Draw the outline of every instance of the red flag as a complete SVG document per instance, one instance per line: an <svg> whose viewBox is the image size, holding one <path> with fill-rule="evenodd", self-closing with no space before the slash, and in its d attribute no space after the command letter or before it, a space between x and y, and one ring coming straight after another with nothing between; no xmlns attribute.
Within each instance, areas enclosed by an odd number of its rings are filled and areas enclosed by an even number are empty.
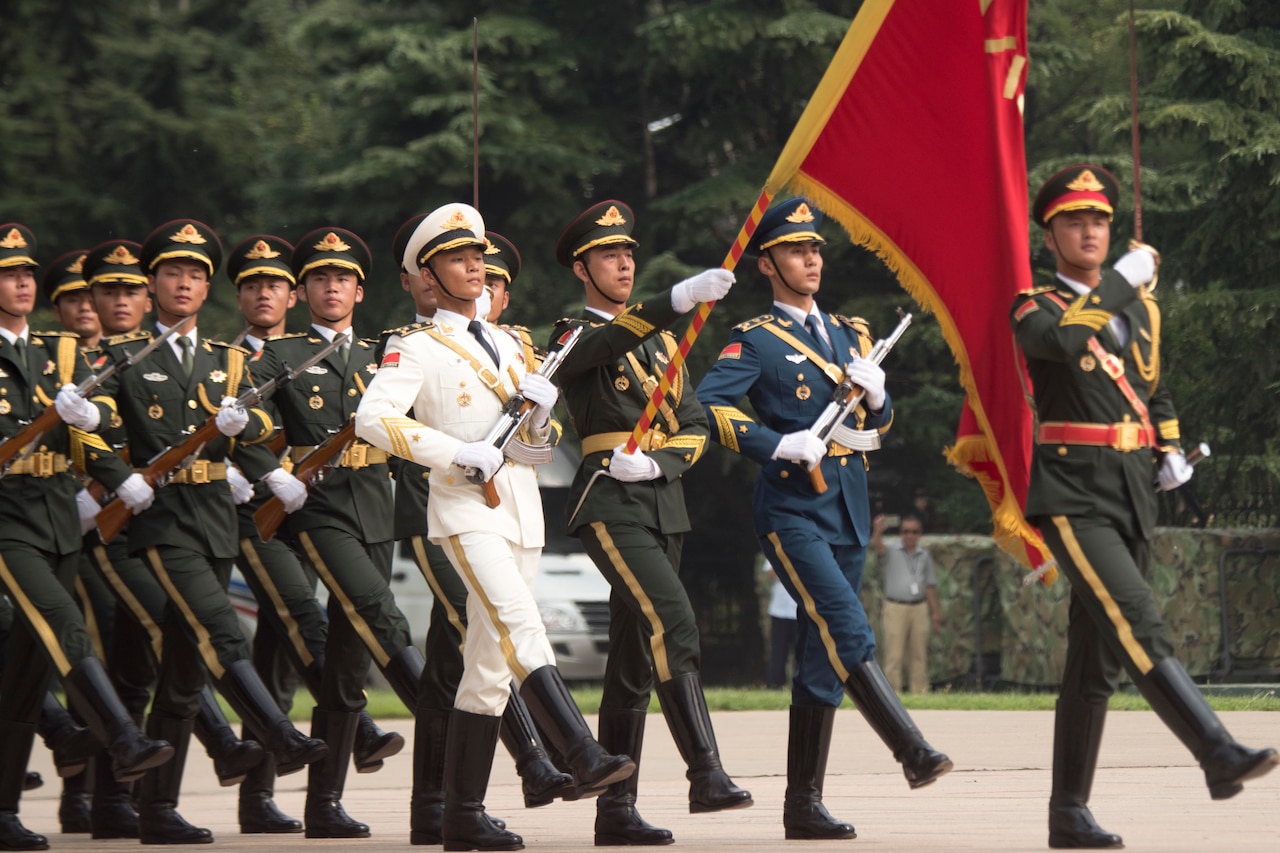
<svg viewBox="0 0 1280 853"><path fill-rule="evenodd" d="M957 361L967 398L956 443L946 454L955 467L980 481L991 505L996 542L1029 567L1041 567L1050 555L1022 512L1029 480L1032 421L1024 370L1009 328L1007 311L1016 293L1031 286L1027 230L1028 214L1021 109L1025 81L1027 0L982 0L978 2L907 2L903 0L866 0L786 146L764 189L771 195L786 186L810 198L848 231L854 241L875 251L895 273L912 297L935 315ZM1055 572L1050 567L1043 579L1050 583Z"/></svg>

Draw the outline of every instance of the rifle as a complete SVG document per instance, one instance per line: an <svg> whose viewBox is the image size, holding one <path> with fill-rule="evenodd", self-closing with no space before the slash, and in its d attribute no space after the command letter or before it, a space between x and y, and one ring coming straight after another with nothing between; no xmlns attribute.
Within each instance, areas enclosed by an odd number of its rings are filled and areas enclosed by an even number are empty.
<svg viewBox="0 0 1280 853"><path fill-rule="evenodd" d="M27 446L37 441L48 431L63 421L55 405L49 405L17 433L0 443L0 477L19 453ZM115 373L124 371L144 358L176 334L182 332L193 319L194 315L176 324L154 339L135 355L126 351L122 359L108 366L101 372L86 378L76 388L76 393L83 398L87 398Z"/></svg>
<svg viewBox="0 0 1280 853"><path fill-rule="evenodd" d="M323 443L314 448L295 465L292 475L309 488L312 481L326 469L332 466L333 460L344 452L355 439L355 423L353 418ZM254 512L254 522L261 538L265 543L273 538L288 514L280 498L273 496Z"/></svg>
<svg viewBox="0 0 1280 853"><path fill-rule="evenodd" d="M835 438L854 432L842 426L845 419L863 398L865 391L855 385L846 377L833 392L831 400L809 430L828 447ZM897 309L900 321L888 338L877 340L867 358L878 366L911 324L912 315ZM821 461L809 471L810 481L817 494L825 493L827 485L821 471ZM853 444L853 436L848 436L848 440Z"/></svg>
<svg viewBox="0 0 1280 853"><path fill-rule="evenodd" d="M483 441L492 444L505 454L508 447L530 416L534 405L517 392L508 399L501 414ZM547 355L535 373L551 380L563 360L578 342L585 327L577 326L559 339L559 348ZM467 480L482 487L486 505L491 508L499 506L500 500L491 478L487 480L479 468L468 466L464 472ZM519 460L534 464L549 462L551 457L526 446L519 451Z"/></svg>
<svg viewBox="0 0 1280 853"><path fill-rule="evenodd" d="M171 477L174 470L199 453L203 446L219 434L215 415L210 416L203 425L190 434L179 444L162 451L139 473L154 488L164 485ZM285 364L279 374L259 387L250 387L235 400L234 407L249 408L257 405L306 370L343 345L347 339L347 334L339 334L327 345L294 369ZM127 523L132 514L130 508L118 496L97 514L98 529L104 544L113 540Z"/></svg>

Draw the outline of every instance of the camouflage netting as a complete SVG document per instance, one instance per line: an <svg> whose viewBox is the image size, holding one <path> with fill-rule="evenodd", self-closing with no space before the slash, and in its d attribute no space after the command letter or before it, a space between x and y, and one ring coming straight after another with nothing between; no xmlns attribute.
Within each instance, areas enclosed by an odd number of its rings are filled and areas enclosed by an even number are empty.
<svg viewBox="0 0 1280 853"><path fill-rule="evenodd" d="M1153 544L1152 586L1164 605L1168 629L1183 663L1194 677L1239 680L1280 677L1280 529L1197 530L1160 528ZM1024 569L997 549L988 536L923 536L936 562L944 627L930 638L930 674L932 683L1008 684L1030 687L1051 687L1058 683L1064 662L1069 584L1064 577L1052 586L1021 587ZM881 636L881 576L876 556L869 554L862 597L877 637ZM1222 590L1225 580L1225 619Z"/></svg>

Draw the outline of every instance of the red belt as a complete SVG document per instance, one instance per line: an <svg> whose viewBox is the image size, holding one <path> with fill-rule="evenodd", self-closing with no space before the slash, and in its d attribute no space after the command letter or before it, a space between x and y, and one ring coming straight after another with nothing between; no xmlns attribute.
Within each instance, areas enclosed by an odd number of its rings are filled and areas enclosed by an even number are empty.
<svg viewBox="0 0 1280 853"><path fill-rule="evenodd" d="M1124 452L1155 447L1156 439L1153 429L1132 421L1110 424L1051 422L1041 423L1037 433L1037 443L1042 444L1068 444L1107 447Z"/></svg>

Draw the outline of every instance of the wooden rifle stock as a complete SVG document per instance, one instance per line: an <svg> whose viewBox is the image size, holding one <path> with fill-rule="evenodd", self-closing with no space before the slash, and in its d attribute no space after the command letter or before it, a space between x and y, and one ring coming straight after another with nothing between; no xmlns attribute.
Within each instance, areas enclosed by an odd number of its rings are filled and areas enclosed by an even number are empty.
<svg viewBox="0 0 1280 853"><path fill-rule="evenodd" d="M355 421L350 419L344 427L301 459L293 471L293 476L309 488L309 483L321 472L332 465L334 458L341 454L355 438ZM254 522L260 537L264 542L269 541L274 537L287 516L283 503L278 497L272 496L254 514Z"/></svg>
<svg viewBox="0 0 1280 853"><path fill-rule="evenodd" d="M205 444L219 435L214 414L199 428L180 444L166 450L139 472L147 483L154 488L175 469L179 467L192 454L196 452ZM100 536L104 544L112 541L129 521L133 511L117 496L97 514L97 524Z"/></svg>
<svg viewBox="0 0 1280 853"><path fill-rule="evenodd" d="M49 405L36 417L20 431L0 444L0 471L6 466L28 445L37 440L42 435L63 421L55 406Z"/></svg>

